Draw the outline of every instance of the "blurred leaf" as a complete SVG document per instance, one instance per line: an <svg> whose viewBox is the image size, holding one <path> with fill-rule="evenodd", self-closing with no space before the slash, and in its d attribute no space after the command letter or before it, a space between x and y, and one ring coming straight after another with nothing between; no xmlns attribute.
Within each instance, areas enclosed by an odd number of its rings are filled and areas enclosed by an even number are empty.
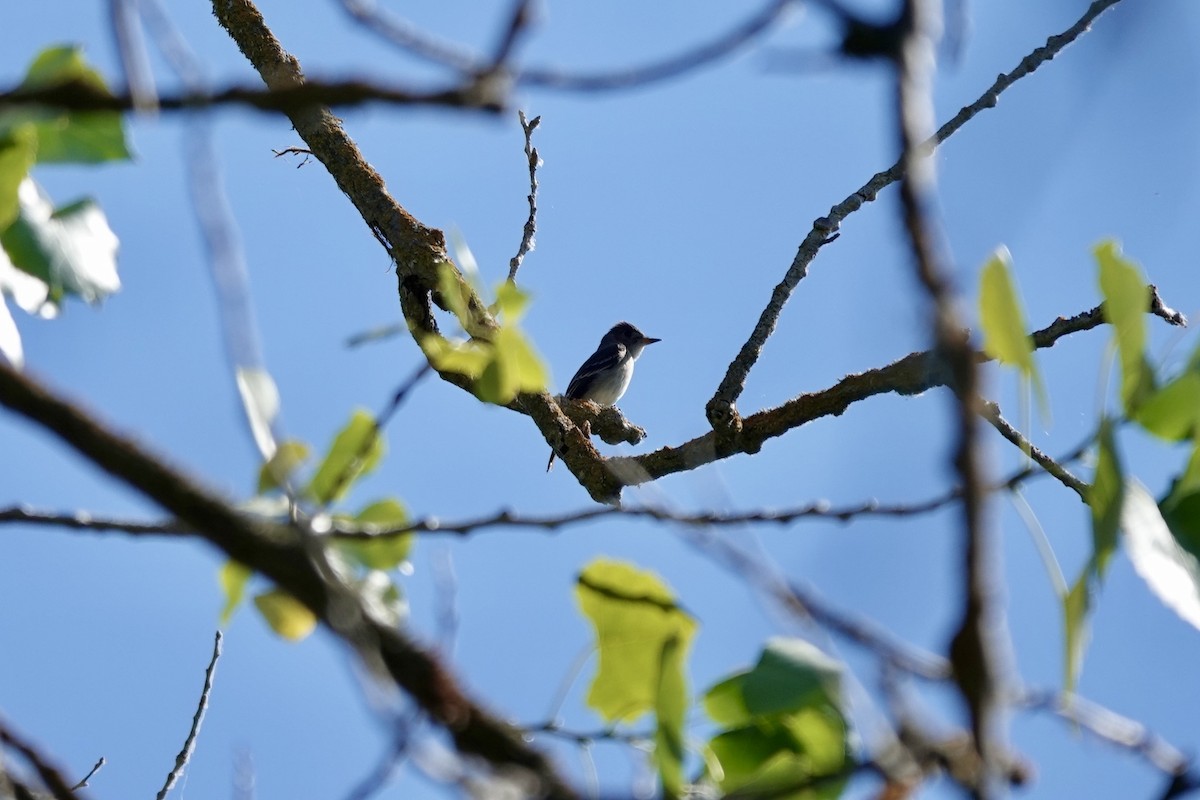
<svg viewBox="0 0 1200 800"><path fill-rule="evenodd" d="M688 708L688 690L686 678L686 642L681 642L680 637L671 637L665 641L662 650L656 706L656 719L655 756L665 797L678 797L683 794L684 784L683 763L686 752L684 726L686 712Z"/></svg>
<svg viewBox="0 0 1200 800"><path fill-rule="evenodd" d="M49 288L48 301L57 305L65 294L75 294L90 303L96 303L121 288L116 266L118 240L99 207L89 200L80 201L55 211L48 196L29 178L19 186L20 209L17 217L0 235L0 242L14 266L46 283Z"/></svg>
<svg viewBox="0 0 1200 800"><path fill-rule="evenodd" d="M493 309L493 314L502 314L505 326L517 324L524 315L531 299L529 294L510 281L504 281L495 290L496 299Z"/></svg>
<svg viewBox="0 0 1200 800"><path fill-rule="evenodd" d="M1137 407L1154 388L1154 375L1145 357L1146 335L1146 317L1149 306L1150 290L1147 282L1136 264L1124 258L1115 242L1105 241L1096 246L1094 251L1099 267L1099 281L1104 300L1104 317L1113 327L1122 372L1121 397L1126 415L1132 417Z"/></svg>
<svg viewBox="0 0 1200 800"><path fill-rule="evenodd" d="M708 768L722 791L810 799L838 797L849 776L842 775L849 752L848 726L840 709L843 666L806 641L781 637L769 640L753 670L736 673L713 686L705 695L705 709L715 722L728 727L712 739L710 749L719 766Z"/></svg>
<svg viewBox="0 0 1200 800"><path fill-rule="evenodd" d="M1173 536L1155 501L1141 484L1131 480L1128 486L1124 502L1121 523L1130 559L1136 571L1160 600L1193 627L1200 628L1200 562L1195 554L1184 548Z"/></svg>
<svg viewBox="0 0 1200 800"><path fill-rule="evenodd" d="M1191 437L1197 429L1197 423L1200 419L1200 374L1193 370L1189 370L1150 395L1136 410L1135 419L1147 431L1168 441L1180 441Z"/></svg>
<svg viewBox="0 0 1200 800"><path fill-rule="evenodd" d="M422 341L422 348L436 369L458 373L473 379L478 379L492 359L491 348L473 341L456 344L435 335L428 335Z"/></svg>
<svg viewBox="0 0 1200 800"><path fill-rule="evenodd" d="M1067 594L1061 598L1063 606L1065 636L1064 691L1068 693L1073 692L1081 672L1083 657L1088 638L1087 617L1090 610L1090 594L1089 571L1086 567Z"/></svg>
<svg viewBox="0 0 1200 800"><path fill-rule="evenodd" d="M760 657L758 664L746 675L743 685L743 696L746 708L753 716L775 716L789 713L827 702L835 705L840 702L840 685L842 665L829 657L809 642L800 639L777 637L769 640Z"/></svg>
<svg viewBox="0 0 1200 800"><path fill-rule="evenodd" d="M521 392L535 392L545 390L548 380L546 367L520 331L512 327L504 326L497 331L493 343L492 360L488 364L478 382L478 394L481 399L501 405L507 404Z"/></svg>
<svg viewBox="0 0 1200 800"><path fill-rule="evenodd" d="M277 448L273 429L280 407L280 396L273 378L268 371L262 368L238 366L235 371L236 383L247 421L257 448L261 457L269 460L274 458Z"/></svg>
<svg viewBox="0 0 1200 800"><path fill-rule="evenodd" d="M1048 415L1048 404L1042 380L1034 356L1035 348L1029 335L1023 311L1011 273L1011 257L1007 248L1000 246L986 264L981 273L980 300L980 322L983 335L983 349L1000 363L1016 367L1033 388L1044 416Z"/></svg>
<svg viewBox="0 0 1200 800"><path fill-rule="evenodd" d="M283 487L284 483L290 480L293 473L311 457L311 449L308 444L297 440L288 440L281 443L273 456L260 467L256 490L256 494L263 494Z"/></svg>
<svg viewBox="0 0 1200 800"><path fill-rule="evenodd" d="M130 153L126 142L120 112L77 112L46 107L9 108L0 113L0 135L31 123L36 131L36 156L39 163L65 162L94 163L129 159ZM71 46L49 47L38 55L30 67L20 89L38 89L72 83L77 83L107 93L107 88L101 76L84 61L81 50Z"/></svg>
<svg viewBox="0 0 1200 800"><path fill-rule="evenodd" d="M281 589L277 588L258 595L254 598L255 605L264 619L276 634L289 641L298 641L307 637L315 628L317 620L310 610Z"/></svg>
<svg viewBox="0 0 1200 800"><path fill-rule="evenodd" d="M358 563L370 569L386 571L391 570L408 560L415 535L409 534L381 536L368 539L340 539L336 542L346 555ZM361 511L353 520L359 523L390 528L402 526L408 521L407 509L397 500L389 498L373 503Z"/></svg>
<svg viewBox="0 0 1200 800"><path fill-rule="evenodd" d="M358 479L371 472L377 465L385 450L384 440L378 433L374 418L366 411L358 409L353 414L349 422L337 435L305 491L306 495L316 503L323 506L341 499Z"/></svg>
<svg viewBox="0 0 1200 800"><path fill-rule="evenodd" d="M463 329L467 331L471 330L472 322L468 310L468 301L471 291L470 286L458 271L453 264L447 262L439 265L438 282L439 293L448 308L454 315Z"/></svg>
<svg viewBox="0 0 1200 800"><path fill-rule="evenodd" d="M1106 418L1102 420L1098 437L1098 450L1095 477L1087 492L1087 498L1091 511L1093 539L1093 552L1090 567L1097 580L1102 577L1117 545L1119 528L1122 517L1122 504L1124 496L1124 478L1115 443L1112 420Z"/></svg>
<svg viewBox="0 0 1200 800"><path fill-rule="evenodd" d="M0 360L18 369L23 368L23 348L19 331L14 321L2 294L0 294Z"/></svg>
<svg viewBox="0 0 1200 800"><path fill-rule="evenodd" d="M395 627L401 624L408 616L408 606L398 586L387 573L376 570L370 570L363 577L352 582L367 611L377 620L388 626Z"/></svg>
<svg viewBox="0 0 1200 800"><path fill-rule="evenodd" d="M587 696L587 704L609 722L631 721L648 711L657 709L661 689L685 684L682 672L677 676L664 676L664 669L681 670L697 623L678 607L670 590L656 575L625 563L597 558L585 568L577 580L576 595L582 611L596 631L599 666ZM677 648L677 654L665 660L663 650L668 647Z"/></svg>
<svg viewBox="0 0 1200 800"><path fill-rule="evenodd" d="M716 724L728 727L739 727L749 724L752 719L743 697L743 686L748 670L735 674L721 681L709 689L703 700L706 713Z"/></svg>
<svg viewBox="0 0 1200 800"><path fill-rule="evenodd" d="M29 171L36 159L37 141L35 128L30 124L15 126L0 138L0 230L4 229L16 219L19 209L18 188L28 175Z"/></svg>
<svg viewBox="0 0 1200 800"><path fill-rule="evenodd" d="M218 577L225 601L220 614L220 626L224 627L228 624L233 614L242 602L247 584L252 574L252 570L238 562L230 560L221 567Z"/></svg>

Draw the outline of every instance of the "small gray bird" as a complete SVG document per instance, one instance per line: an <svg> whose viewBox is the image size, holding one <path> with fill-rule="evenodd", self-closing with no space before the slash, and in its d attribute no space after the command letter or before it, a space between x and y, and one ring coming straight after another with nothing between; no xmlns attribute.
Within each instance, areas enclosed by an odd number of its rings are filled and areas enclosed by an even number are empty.
<svg viewBox="0 0 1200 800"><path fill-rule="evenodd" d="M627 322L620 322L612 327L602 338L596 351L585 361L572 378L563 397L570 399L591 401L602 407L613 406L623 395L631 382L635 362L646 346L662 340L645 336L638 328ZM554 463L555 455L552 451L547 467L548 472Z"/></svg>

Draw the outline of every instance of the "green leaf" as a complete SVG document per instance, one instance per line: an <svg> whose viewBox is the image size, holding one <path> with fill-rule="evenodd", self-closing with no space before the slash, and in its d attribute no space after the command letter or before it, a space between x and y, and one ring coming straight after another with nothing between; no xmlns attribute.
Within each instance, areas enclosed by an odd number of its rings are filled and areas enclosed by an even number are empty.
<svg viewBox="0 0 1200 800"><path fill-rule="evenodd" d="M577 577L576 596L582 611L595 628L600 664L587 696L587 704L609 722L631 722L648 711L657 709L660 691L672 681L683 684L684 676L663 676L664 669L682 669L685 656L696 627L694 620L677 606L673 594L658 576L625 563L606 559L595 559ZM664 647L678 648L678 655L664 660Z"/></svg>
<svg viewBox="0 0 1200 800"><path fill-rule="evenodd" d="M679 637L670 637L664 643L662 649L655 711L656 715L655 757L665 797L678 797L683 794L684 786L683 763L686 750L685 743L684 724L688 703L688 690L686 678L687 643Z"/></svg>
<svg viewBox="0 0 1200 800"><path fill-rule="evenodd" d="M100 208L88 199L54 210L48 197L32 180L25 180L19 188L20 209L17 217L0 235L0 242L14 266L46 283L49 288L48 301L57 305L65 294L77 295L87 302L95 304L120 288L116 265L118 241Z"/></svg>
<svg viewBox="0 0 1200 800"><path fill-rule="evenodd" d="M260 467L257 483L256 493L260 495L281 488L290 480L293 473L311 457L311 449L308 444L297 440L288 440L281 443L272 457Z"/></svg>
<svg viewBox="0 0 1200 800"><path fill-rule="evenodd" d="M523 335L518 329L506 326L497 331L493 341L492 359L483 372L477 386L479 398L500 405L508 404L519 392L536 392L545 390L548 380L548 374L544 364Z"/></svg>
<svg viewBox="0 0 1200 800"><path fill-rule="evenodd" d="M980 300L980 323L984 338L983 349L1000 363L1017 367L1021 375L1033 388L1044 416L1048 415L1048 405L1042 380L1034 355L1035 349L1032 339L1028 334L1023 311L1011 272L1011 257L1007 248L1000 246L986 264L981 273Z"/></svg>
<svg viewBox="0 0 1200 800"><path fill-rule="evenodd" d="M524 315L531 299L529 294L510 281L504 281L495 290L496 299L493 312L502 315L505 325L516 325Z"/></svg>
<svg viewBox="0 0 1200 800"><path fill-rule="evenodd" d="M258 595L254 598L255 605L264 619L276 634L289 641L298 641L307 637L315 628L317 620L310 610L283 590L277 588Z"/></svg>
<svg viewBox="0 0 1200 800"><path fill-rule="evenodd" d="M1087 497L1092 519L1093 551L1090 568L1097 579L1102 578L1117 544L1124 490L1123 472L1116 447L1112 421L1106 418L1102 420L1098 437L1098 449L1096 470L1092 485L1088 488Z"/></svg>
<svg viewBox="0 0 1200 800"><path fill-rule="evenodd" d="M778 716L825 703L836 704L840 702L841 664L826 655L809 642L795 638L776 637L769 641L754 669L746 676L743 685L743 697L748 712L755 716Z"/></svg>
<svg viewBox="0 0 1200 800"><path fill-rule="evenodd" d="M1193 627L1200 628L1200 560L1194 552L1183 546L1168 526L1152 496L1138 482L1130 481L1124 503L1121 523L1129 556L1135 570L1160 600Z"/></svg>
<svg viewBox="0 0 1200 800"><path fill-rule="evenodd" d="M220 624L223 628L228 624L233 614L241 603L244 596L246 586L252 574L251 569L235 561L229 560L221 568L218 575L219 583L225 598L225 602L220 613Z"/></svg>
<svg viewBox="0 0 1200 800"><path fill-rule="evenodd" d="M1006 247L1000 247L982 268L980 290L980 316L984 350L991 356L1002 363L1014 366L1027 373L1034 369L1032 340L1028 337L1023 313L1011 275L1011 257Z"/></svg>
<svg viewBox="0 0 1200 800"><path fill-rule="evenodd" d="M1136 410L1135 419L1145 430L1167 441L1180 441L1191 438L1200 421L1200 373L1190 370L1148 396Z"/></svg>
<svg viewBox="0 0 1200 800"><path fill-rule="evenodd" d="M421 344L422 348L436 369L461 374L473 380L478 379L492 360L492 353L490 345L469 341L458 344L453 343L439 336L431 334L423 338Z"/></svg>
<svg viewBox="0 0 1200 800"><path fill-rule="evenodd" d="M34 126L30 124L16 126L0 139L0 230L4 229L17 218L19 207L18 188L28 175L29 171L36 159L37 137Z"/></svg>
<svg viewBox="0 0 1200 800"><path fill-rule="evenodd" d="M743 687L748 671L742 671L731 676L711 687L705 695L703 700L706 713L716 724L731 728L748 725L752 721L752 717L743 698Z"/></svg>
<svg viewBox="0 0 1200 800"><path fill-rule="evenodd" d="M358 409L353 414L349 422L337 435L305 491L306 495L316 503L323 506L341 499L358 479L371 472L377 465L385 450L384 440L378 433L374 418L366 411Z"/></svg>
<svg viewBox="0 0 1200 800"><path fill-rule="evenodd" d="M1064 678L1064 690L1068 693L1073 692L1081 672L1083 656L1088 640L1087 618L1091 605L1089 578L1090 570L1086 568L1066 595L1061 598L1063 606L1065 639Z"/></svg>
<svg viewBox="0 0 1200 800"><path fill-rule="evenodd" d="M1127 415L1132 416L1137 407L1154 388L1153 371L1145 357L1146 337L1146 315L1149 307L1150 289L1138 266L1121 255L1118 245L1110 240L1096 246L1094 251L1099 267L1099 281L1104 300L1103 308L1106 320L1112 325L1122 371L1121 392L1123 407Z"/></svg>
<svg viewBox="0 0 1200 800"><path fill-rule="evenodd" d="M129 158L130 154L123 130L121 115L117 112L73 112L61 109L41 107L11 109L0 112L0 132L11 131L20 126L31 124L35 127L37 136L36 158L39 163L69 162L80 163L98 163ZM39 89L74 83L104 93L108 91L102 77L84 61L81 49L69 46L59 46L46 49L35 59L21 85L22 89Z"/></svg>
<svg viewBox="0 0 1200 800"><path fill-rule="evenodd" d="M470 286L452 263L439 263L438 276L438 286L440 295L447 307L454 315L464 330L471 331L472 322L468 309L468 303L471 292Z"/></svg>
<svg viewBox="0 0 1200 800"><path fill-rule="evenodd" d="M838 797L849 776L844 773L849 751L848 725L840 709L842 665L806 641L777 637L769 641L753 670L736 673L713 686L705 695L705 708L714 721L727 727L710 741L710 750L718 765L708 769L722 791L809 799Z"/></svg>
<svg viewBox="0 0 1200 800"><path fill-rule="evenodd" d="M412 532L407 534L381 536L368 539L343 539L336 541L339 547L347 556L368 569L386 571L391 570L408 560L414 540ZM406 524L408 520L407 509L397 500L389 498L371 504L362 510L354 519L357 523L385 528L394 528Z"/></svg>

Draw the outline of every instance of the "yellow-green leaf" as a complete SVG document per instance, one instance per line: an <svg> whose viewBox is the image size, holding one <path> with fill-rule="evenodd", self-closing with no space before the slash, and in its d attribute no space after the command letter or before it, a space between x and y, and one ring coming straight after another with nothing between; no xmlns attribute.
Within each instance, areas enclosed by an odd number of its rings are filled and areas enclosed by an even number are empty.
<svg viewBox="0 0 1200 800"><path fill-rule="evenodd" d="M497 330L493 343L492 359L483 372L478 384L478 395L485 401L503 405L511 401L518 393L544 391L548 382L548 374L544 364L519 329L505 326Z"/></svg>
<svg viewBox="0 0 1200 800"><path fill-rule="evenodd" d="M253 572L249 568L235 561L229 560L221 568L218 575L220 586L225 597L225 601L220 614L220 625L223 627L228 624L233 614L239 606L243 599L246 586Z"/></svg>
<svg viewBox="0 0 1200 800"><path fill-rule="evenodd" d="M686 642L676 635L665 640L661 654L658 689L655 709L656 717L655 756L665 797L680 797L683 793L684 785L683 764L685 753L684 721L688 705L688 690L686 678Z"/></svg>
<svg viewBox="0 0 1200 800"><path fill-rule="evenodd" d="M1063 606L1065 638L1064 677L1064 690L1069 693L1073 692L1081 672L1083 657L1088 638L1087 617L1090 607L1090 587L1089 582L1090 570L1086 568L1065 596L1061 598Z"/></svg>
<svg viewBox="0 0 1200 800"><path fill-rule="evenodd" d="M1102 577L1116 548L1121 515L1121 507L1124 496L1124 483L1123 472L1116 446L1112 420L1103 419L1098 436L1098 449L1095 476L1087 492L1087 500L1091 510L1093 541L1093 554L1089 565L1097 579Z"/></svg>
<svg viewBox="0 0 1200 800"><path fill-rule="evenodd" d="M37 136L33 124L26 123L15 127L0 137L0 231L6 228L18 217L19 205L18 189L21 183L27 176L36 159L37 145Z"/></svg>
<svg viewBox="0 0 1200 800"><path fill-rule="evenodd" d="M1139 267L1133 262L1123 257L1117 244L1112 241L1105 241L1095 247L1095 254L1099 269L1099 283L1104 299L1103 307L1106 320L1111 324L1121 367L1121 397L1125 413L1131 417L1138 406L1153 389L1153 372L1145 356L1146 338L1146 314L1149 307L1150 289Z"/></svg>
<svg viewBox="0 0 1200 800"><path fill-rule="evenodd" d="M311 448L306 443L296 440L287 440L280 444L272 458L260 467L257 484L256 493L260 495L282 487L284 483L290 480L293 473L311 457Z"/></svg>
<svg viewBox="0 0 1200 800"><path fill-rule="evenodd" d="M298 641L307 637L315 628L317 620L310 610L283 590L277 588L258 595L254 598L255 605L269 626L281 637L290 641Z"/></svg>
<svg viewBox="0 0 1200 800"><path fill-rule="evenodd" d="M1151 394L1135 411L1135 420L1149 432L1168 441L1180 441L1191 437L1196 430L1200 421L1200 373L1190 370Z"/></svg>
<svg viewBox="0 0 1200 800"><path fill-rule="evenodd" d="M461 374L472 379L478 379L492 360L491 345L472 341L455 344L439 336L431 334L423 338L421 344L424 351L436 369Z"/></svg>
<svg viewBox="0 0 1200 800"><path fill-rule="evenodd" d="M351 558L369 569L386 571L391 570L407 560L411 550L414 538L413 533L381 536L366 539L338 539L338 546ZM389 498L371 504L362 510L354 519L358 523L386 528L394 528L404 525L408 520L407 509L397 500Z"/></svg>
<svg viewBox="0 0 1200 800"><path fill-rule="evenodd" d="M471 320L468 310L468 299L472 289L452 263L447 262L439 264L438 277L438 284L439 292L448 309L453 313L463 329L469 331L471 327Z"/></svg>
<svg viewBox="0 0 1200 800"><path fill-rule="evenodd" d="M502 315L505 325L515 325L523 317L531 298L529 294L510 281L504 281L495 289L496 300L494 305L495 311Z"/></svg>
<svg viewBox="0 0 1200 800"><path fill-rule="evenodd" d="M1024 316L1011 275L1011 257L1006 247L999 247L982 269L980 291L980 318L983 335L983 347L988 354L1002 363L1018 367L1022 372L1029 373L1034 369L1032 341L1027 334Z"/></svg>
<svg viewBox="0 0 1200 800"><path fill-rule="evenodd" d="M97 163L107 161L128 159L130 155L123 131L121 115L116 111L77 112L45 108L8 109L0 114L0 131L10 130L19 125L33 123L37 131L37 160L42 163L53 162ZM108 93L103 77L84 61L81 49L71 46L55 46L42 51L31 65L21 86L25 89L39 89L69 83L80 83L96 91Z"/></svg>
<svg viewBox="0 0 1200 800"><path fill-rule="evenodd" d="M577 577L576 596L582 611L594 627L599 655L597 672L588 692L587 703L608 722L631 721L657 707L660 692L668 679L663 676L663 669L681 669L697 623L676 604L673 593L658 576L625 563L606 559L596 559ZM664 660L664 647L677 648L676 656ZM684 682L683 675L668 680Z"/></svg>
<svg viewBox="0 0 1200 800"><path fill-rule="evenodd" d="M372 471L377 465L385 450L384 440L379 434L373 416L359 408L353 414L349 422L338 434L310 482L305 492L316 504L325 505L343 498L355 481Z"/></svg>

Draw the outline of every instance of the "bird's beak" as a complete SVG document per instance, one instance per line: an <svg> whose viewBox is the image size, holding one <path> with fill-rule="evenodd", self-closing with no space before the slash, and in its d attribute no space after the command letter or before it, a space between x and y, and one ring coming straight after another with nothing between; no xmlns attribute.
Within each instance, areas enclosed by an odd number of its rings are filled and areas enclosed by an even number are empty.
<svg viewBox="0 0 1200 800"><path fill-rule="evenodd" d="M643 345L646 345L662 341L659 338L643 337L642 342Z"/></svg>

